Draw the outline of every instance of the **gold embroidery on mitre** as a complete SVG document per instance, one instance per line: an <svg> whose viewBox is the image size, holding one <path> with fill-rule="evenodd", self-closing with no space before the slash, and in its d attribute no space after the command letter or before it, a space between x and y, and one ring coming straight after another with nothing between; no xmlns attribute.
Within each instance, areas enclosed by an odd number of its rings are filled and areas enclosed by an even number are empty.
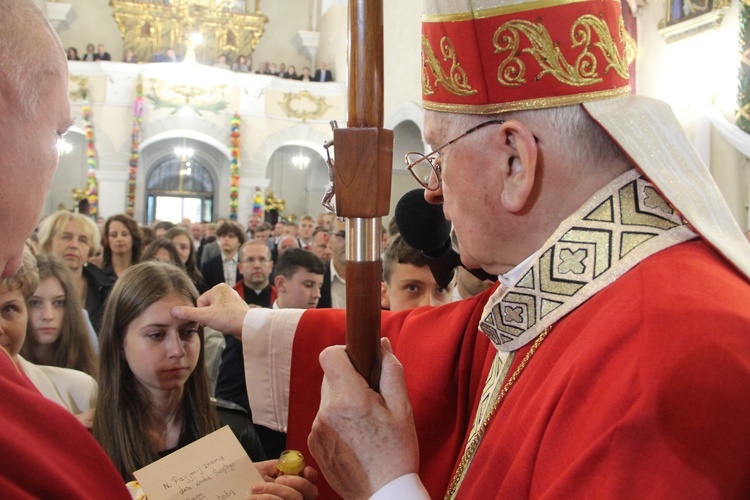
<svg viewBox="0 0 750 500"><path fill-rule="evenodd" d="M607 73L610 69L614 69L621 78L629 79L628 64L623 54L621 55L605 21L593 15L584 15L574 24L571 33L571 38L574 42L573 47L583 46L585 49L584 53L578 58L581 61L587 60L593 62L593 68L595 71L596 63L596 57L588 50L592 46L592 30L596 32L599 41L593 43L595 47L599 48L608 64L602 72ZM622 40L622 31L618 30L621 42ZM622 26L624 31L624 22ZM622 17L620 21L622 24Z"/></svg>
<svg viewBox="0 0 750 500"><path fill-rule="evenodd" d="M630 94L630 85L625 85L621 87L602 91L582 92L571 95L556 96L487 104L468 104L441 103L424 100L422 104L424 109L442 112L488 115L507 112L534 109L540 109L572 105L580 103L611 98Z"/></svg>
<svg viewBox="0 0 750 500"><path fill-rule="evenodd" d="M637 43L628 32L625 27L624 21L622 17L620 17L618 27L620 38L623 42L624 52L623 57L627 65L631 64L635 60L637 53ZM625 78L629 78L629 72L627 77Z"/></svg>
<svg viewBox="0 0 750 500"><path fill-rule="evenodd" d="M444 61L451 61L451 67L448 75L446 75L440 62L434 52L427 37L422 34L422 56L423 60L422 79L422 89L423 95L432 95L439 84L443 85L447 91L455 95L462 97L477 93L477 90L472 88L468 81L467 74L458 61L454 45L452 41L449 37L442 37L440 43L442 55ZM434 86L430 81L428 74L428 68L430 69L435 79Z"/></svg>
<svg viewBox="0 0 750 500"><path fill-rule="evenodd" d="M538 82L544 75L550 74L562 83L577 87L596 84L602 81L597 68L597 58L590 48L597 47L608 64L604 69L604 74L611 68L624 78L628 77L627 63L620 54L605 22L595 16L587 14L579 18L572 26L570 35L572 43L571 48L583 47L583 51L577 57L574 64L570 64L542 24L521 20L508 21L499 27L492 36L496 54L509 51L508 57L498 66L497 79L500 84L510 87L517 87L526 82L526 65L518 56L522 34L528 39L532 46L520 51L532 55L543 70L533 78ZM596 33L598 41L592 43L592 31Z"/></svg>

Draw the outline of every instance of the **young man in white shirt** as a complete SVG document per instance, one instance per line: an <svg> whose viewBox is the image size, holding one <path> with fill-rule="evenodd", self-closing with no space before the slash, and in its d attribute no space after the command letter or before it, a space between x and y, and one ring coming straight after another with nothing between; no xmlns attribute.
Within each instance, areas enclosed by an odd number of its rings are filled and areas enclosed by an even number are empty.
<svg viewBox="0 0 750 500"><path fill-rule="evenodd" d="M310 252L299 248L290 248L279 257L276 269L276 275L274 279L274 284L277 291L277 299L273 306L276 310L289 308L306 309L315 308L321 296L320 289L323 282L324 267L320 259Z"/></svg>

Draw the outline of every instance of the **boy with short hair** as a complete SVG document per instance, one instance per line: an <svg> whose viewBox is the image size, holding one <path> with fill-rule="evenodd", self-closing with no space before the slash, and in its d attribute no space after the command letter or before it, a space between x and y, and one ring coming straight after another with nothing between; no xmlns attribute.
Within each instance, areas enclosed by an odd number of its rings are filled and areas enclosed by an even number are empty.
<svg viewBox="0 0 750 500"><path fill-rule="evenodd" d="M452 283L446 288L439 287L436 282L420 251L408 245L400 235L395 235L391 240L386 248L383 258L383 280L381 284L381 306L395 312L427 305L438 306L451 302Z"/></svg>
<svg viewBox="0 0 750 500"><path fill-rule="evenodd" d="M313 243L313 234L316 228L316 223L311 215L305 215L300 218L298 235L298 239L302 248L309 251L311 250Z"/></svg>
<svg viewBox="0 0 750 500"><path fill-rule="evenodd" d="M310 309L316 307L321 296L320 289L323 282L324 266L320 259L310 252L300 248L290 248L281 254L278 260L274 282L277 292L277 299L272 308L284 309L289 308Z"/></svg>
<svg viewBox="0 0 750 500"><path fill-rule="evenodd" d="M201 270L206 285L209 289L218 284L224 282L233 287L241 278L238 268L239 258L239 249L245 241L245 236L244 232L238 224L232 221L228 221L218 227L216 234L218 243L219 254L209 259L202 265Z"/></svg>

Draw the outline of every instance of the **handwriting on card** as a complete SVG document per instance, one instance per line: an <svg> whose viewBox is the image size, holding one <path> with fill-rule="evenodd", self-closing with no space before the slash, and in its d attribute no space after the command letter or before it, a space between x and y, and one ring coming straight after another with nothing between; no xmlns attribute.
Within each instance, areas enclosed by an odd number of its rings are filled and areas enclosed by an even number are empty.
<svg viewBox="0 0 750 500"><path fill-rule="evenodd" d="M212 499L223 500L245 496L253 484L262 483L263 479L230 429L226 426L134 473L140 484L150 500L199 500Z"/></svg>

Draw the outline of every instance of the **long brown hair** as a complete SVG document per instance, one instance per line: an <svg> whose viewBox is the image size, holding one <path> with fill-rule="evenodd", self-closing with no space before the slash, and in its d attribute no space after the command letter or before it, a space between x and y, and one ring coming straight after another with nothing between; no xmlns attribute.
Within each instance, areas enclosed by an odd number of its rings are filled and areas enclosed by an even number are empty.
<svg viewBox="0 0 750 500"><path fill-rule="evenodd" d="M141 261L160 260L155 258L158 251L162 249L166 250L170 256L170 262L178 267L183 268L182 264L180 261L178 252L172 242L165 238L159 238L152 241L145 249L141 257Z"/></svg>
<svg viewBox="0 0 750 500"><path fill-rule="evenodd" d="M136 379L129 367L123 353L124 338L129 324L154 303L171 294L183 296L195 304L198 294L195 286L183 270L171 264L155 261L148 261L130 267L116 283L110 295L105 309L100 336L100 380L93 429L93 434L126 481L133 480L132 473L158 459L157 450L151 449L145 431L145 415L150 403L147 392ZM185 383L183 395L184 425L185 432L201 437L218 428L218 417L210 399L209 380L205 364L203 346L204 340L202 326L198 331L201 347L196 368Z"/></svg>
<svg viewBox="0 0 750 500"><path fill-rule="evenodd" d="M180 235L186 236L190 244L190 251L189 256L184 265L185 271L199 289L203 286L203 278L196 261L195 248L193 244L194 241L191 233L185 228L181 226L175 226L167 231L164 236L167 239L171 241L176 237Z"/></svg>
<svg viewBox="0 0 750 500"><path fill-rule="evenodd" d="M117 221L121 223L127 228L130 233L132 238L131 259L131 265L139 263L144 246L143 234L137 222L132 218L125 214L117 214L110 217L106 220L102 237L105 242L103 256L103 267L109 266L112 262L112 252L109 243L109 229L112 222Z"/></svg>
<svg viewBox="0 0 750 500"><path fill-rule="evenodd" d="M37 339L35 329L31 320L27 321L27 328L26 339L20 352L23 357L34 364L47 364L82 371L96 378L97 374L97 361L89 336L82 305L81 305L71 272L63 260L53 255L41 254L36 256L36 261L40 282L48 278L55 278L60 284L65 294L64 313L59 337L52 345L53 354L52 359L40 359L35 352L40 345ZM31 309L31 300L27 300L27 306Z"/></svg>

